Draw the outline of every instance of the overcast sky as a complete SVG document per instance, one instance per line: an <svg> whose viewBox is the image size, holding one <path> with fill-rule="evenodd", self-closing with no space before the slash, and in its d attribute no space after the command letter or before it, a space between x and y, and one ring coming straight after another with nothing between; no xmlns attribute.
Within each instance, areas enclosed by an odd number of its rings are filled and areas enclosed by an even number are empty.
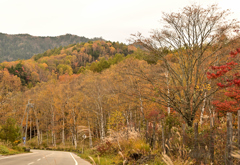
<svg viewBox="0 0 240 165"><path fill-rule="evenodd" d="M97 37L101 37L107 40L116 41L127 43L127 39L131 36L129 35L139 31L146 36L148 36L151 29L156 29L161 27L159 21L161 18L162 12L175 12L182 8L195 2L204 6L216 3L223 9L231 9L232 13L234 11L233 18L240 20L240 10L238 9L237 0L0 0L0 32L5 33L12 34L27 33L36 36L57 36L69 33L90 38Z"/></svg>

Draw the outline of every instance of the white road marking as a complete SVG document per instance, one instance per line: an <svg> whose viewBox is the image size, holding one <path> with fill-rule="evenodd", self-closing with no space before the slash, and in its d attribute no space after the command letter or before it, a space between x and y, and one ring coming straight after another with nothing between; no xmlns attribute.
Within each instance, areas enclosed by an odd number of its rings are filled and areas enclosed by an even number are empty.
<svg viewBox="0 0 240 165"><path fill-rule="evenodd" d="M52 154L47 155L41 158L46 159L46 157L47 157L54 154L55 153L50 153Z"/></svg>
<svg viewBox="0 0 240 165"><path fill-rule="evenodd" d="M75 165L78 165L78 163L71 153L70 154L74 160L75 161Z"/></svg>
<svg viewBox="0 0 240 165"><path fill-rule="evenodd" d="M55 153L51 153L51 154L44 156L47 157L54 154Z"/></svg>
<svg viewBox="0 0 240 165"><path fill-rule="evenodd" d="M37 160L38 161L42 160L41 159L41 158Z"/></svg>
<svg viewBox="0 0 240 165"><path fill-rule="evenodd" d="M0 158L0 160L9 158L23 156L27 156L29 154L35 154L39 152L35 152L33 153L24 154L18 155L10 156L2 158Z"/></svg>
<svg viewBox="0 0 240 165"><path fill-rule="evenodd" d="M35 164L34 163L34 162L32 162L27 165Z"/></svg>

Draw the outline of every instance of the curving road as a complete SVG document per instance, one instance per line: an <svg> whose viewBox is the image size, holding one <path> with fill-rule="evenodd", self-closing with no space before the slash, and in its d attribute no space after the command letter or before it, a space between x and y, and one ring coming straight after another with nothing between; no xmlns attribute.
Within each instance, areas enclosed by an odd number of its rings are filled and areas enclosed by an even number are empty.
<svg viewBox="0 0 240 165"><path fill-rule="evenodd" d="M91 165L90 163L82 159L76 155L72 153L68 152L55 151L35 150L31 150L32 153L21 154L17 155L7 156L0 156L0 165Z"/></svg>

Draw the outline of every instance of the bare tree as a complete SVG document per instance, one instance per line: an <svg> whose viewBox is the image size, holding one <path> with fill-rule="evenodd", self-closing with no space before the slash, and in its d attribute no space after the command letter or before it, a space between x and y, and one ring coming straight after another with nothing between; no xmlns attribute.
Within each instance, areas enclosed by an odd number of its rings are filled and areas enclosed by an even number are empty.
<svg viewBox="0 0 240 165"><path fill-rule="evenodd" d="M159 65L162 69L162 73L159 73L157 81L155 81L145 76L151 83L156 91L160 99L155 101L161 104L172 108L180 114L188 125L192 127L196 113L199 109L204 99L212 95L217 91L217 87L213 86L208 83L206 73L211 65L215 64L215 61L223 59L230 52L229 48L234 49L237 45L238 36L234 35L234 29L239 28L237 20L227 20L226 18L229 14L229 10L223 11L219 11L218 5L213 5L206 8L196 5L192 5L182 9L182 11L177 13L163 13L163 21L165 26L160 30L153 30L152 35L148 38L143 37L140 33L133 35L132 42L142 45L148 52L148 56L157 61ZM167 77L163 74L168 73Z"/></svg>

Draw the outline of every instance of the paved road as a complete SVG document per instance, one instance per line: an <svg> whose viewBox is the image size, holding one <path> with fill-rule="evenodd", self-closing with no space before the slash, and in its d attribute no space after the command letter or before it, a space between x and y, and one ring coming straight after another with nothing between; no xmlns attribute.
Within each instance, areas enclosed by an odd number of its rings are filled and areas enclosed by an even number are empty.
<svg viewBox="0 0 240 165"><path fill-rule="evenodd" d="M0 165L91 165L90 163L82 159L76 155L72 153L68 152L55 151L35 150L31 150L32 153L28 153L16 155L8 156L0 156Z"/></svg>

